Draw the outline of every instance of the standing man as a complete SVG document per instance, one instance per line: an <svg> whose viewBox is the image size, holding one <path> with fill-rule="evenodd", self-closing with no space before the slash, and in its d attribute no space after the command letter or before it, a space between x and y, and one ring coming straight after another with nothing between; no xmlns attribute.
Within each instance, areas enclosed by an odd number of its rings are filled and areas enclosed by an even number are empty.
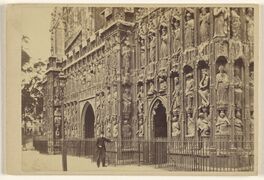
<svg viewBox="0 0 264 180"><path fill-rule="evenodd" d="M96 146L97 148L97 164L98 168L100 167L100 163L102 160L102 166L105 167L106 167L105 162L106 150L105 146L105 142L111 142L113 141L109 139L104 137L104 133L102 131L99 138L97 138Z"/></svg>

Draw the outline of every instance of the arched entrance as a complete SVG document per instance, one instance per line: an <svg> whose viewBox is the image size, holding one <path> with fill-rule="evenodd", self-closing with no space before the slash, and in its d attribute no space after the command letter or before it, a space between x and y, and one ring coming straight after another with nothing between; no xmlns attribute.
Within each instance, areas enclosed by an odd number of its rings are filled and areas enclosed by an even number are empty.
<svg viewBox="0 0 264 180"><path fill-rule="evenodd" d="M157 138L166 138L167 136L167 124L166 117L167 119L166 113L166 109L163 104L162 104L160 100L159 103L157 107L154 110L153 122L154 128L154 137Z"/></svg>
<svg viewBox="0 0 264 180"><path fill-rule="evenodd" d="M162 164L167 162L167 141L166 143L167 137L167 120L166 109L163 103L160 99L157 99L154 103L152 110L152 117L153 127L152 138L154 138L155 139L152 144L150 151L152 155L151 156L152 162L156 164Z"/></svg>
<svg viewBox="0 0 264 180"><path fill-rule="evenodd" d="M84 138L94 138L94 127L95 117L93 109L90 103L88 102L87 102L84 107L83 110L82 116L84 121L83 120L84 124Z"/></svg>

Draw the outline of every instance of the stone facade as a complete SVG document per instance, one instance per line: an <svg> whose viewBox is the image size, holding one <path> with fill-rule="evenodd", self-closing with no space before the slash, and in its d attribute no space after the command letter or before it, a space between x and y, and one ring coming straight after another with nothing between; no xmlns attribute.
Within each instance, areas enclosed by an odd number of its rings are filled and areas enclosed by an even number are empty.
<svg viewBox="0 0 264 180"><path fill-rule="evenodd" d="M250 140L253 136L253 116L254 112L253 103L254 85L253 81L254 73L254 46L253 42L254 8L216 8L212 7L166 8L125 8L121 7L103 8L67 7L55 9L52 15L53 19L51 30L52 45L47 74L45 104L45 114L50 123L50 137L60 139L62 133L68 138L94 138L103 130L108 137L115 139L134 138L150 139L154 138L164 138L184 141L225 139L233 141L237 139ZM64 95L60 95L56 88L61 76L65 78ZM64 124L56 125L59 115L54 115L55 111L60 112L64 118ZM93 127L93 133L87 136L86 130ZM89 110L91 115L85 112Z"/></svg>

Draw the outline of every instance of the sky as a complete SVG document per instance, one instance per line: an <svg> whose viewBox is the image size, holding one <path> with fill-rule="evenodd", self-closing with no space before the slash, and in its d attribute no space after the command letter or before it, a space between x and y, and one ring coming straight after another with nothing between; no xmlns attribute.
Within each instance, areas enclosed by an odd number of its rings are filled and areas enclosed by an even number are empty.
<svg viewBox="0 0 264 180"><path fill-rule="evenodd" d="M52 7L44 6L32 6L30 7L22 7L21 10L21 24L22 36L24 35L28 36L30 40L28 44L23 44L26 49L25 49L32 58L31 59L32 63L38 60L38 59L42 59L43 61L47 61L47 60L50 55L50 32L49 32L51 17Z"/></svg>

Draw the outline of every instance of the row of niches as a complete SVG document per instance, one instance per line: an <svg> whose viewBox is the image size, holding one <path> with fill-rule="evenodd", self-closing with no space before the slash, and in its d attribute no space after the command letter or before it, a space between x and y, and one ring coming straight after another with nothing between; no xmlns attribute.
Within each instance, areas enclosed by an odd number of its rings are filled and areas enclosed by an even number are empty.
<svg viewBox="0 0 264 180"><path fill-rule="evenodd" d="M166 59L175 56L181 52L191 51L195 48L204 49L212 39L221 38L230 38L236 41L250 42L254 42L254 10L251 8L205 8L174 8L169 11L165 11L160 14L154 12L141 20L138 25L136 33L137 33L137 37L138 49L137 48L139 63L139 67L146 66L146 62L148 59L148 63L162 59Z"/></svg>
<svg viewBox="0 0 264 180"><path fill-rule="evenodd" d="M157 96L162 96L162 92L166 92L167 96L171 98L171 103L170 111L172 114L175 131L179 125L179 119L186 119L186 128L190 126L190 130L187 129L185 132L192 132L185 135L193 136L193 127L209 128L210 125L208 121L213 116L209 117L210 114L214 113L214 117L219 117L219 128L219 134L224 134L227 132L221 132L222 124L229 127L231 122L226 120L227 117L231 118L236 118L237 128L237 132L242 132L243 123L249 119L253 119L254 89L254 65L252 62L249 66L245 66L242 59L237 59L233 65L231 66L223 56L216 61L216 67L209 66L205 62L199 63L196 70L190 66L184 66L182 73L177 72L165 80L151 81L145 83L141 82L137 84L137 108L138 118L140 122L144 122L144 113L146 110L144 109L145 97L151 99ZM246 106L250 106L250 113L245 111ZM200 123L194 126L194 117ZM230 117L230 113L234 106L234 110L232 117ZM204 135L209 134L204 129ZM143 89L147 88L146 93ZM250 87L247 91L246 87ZM168 87L172 88L169 91ZM178 134L177 132L173 134Z"/></svg>

